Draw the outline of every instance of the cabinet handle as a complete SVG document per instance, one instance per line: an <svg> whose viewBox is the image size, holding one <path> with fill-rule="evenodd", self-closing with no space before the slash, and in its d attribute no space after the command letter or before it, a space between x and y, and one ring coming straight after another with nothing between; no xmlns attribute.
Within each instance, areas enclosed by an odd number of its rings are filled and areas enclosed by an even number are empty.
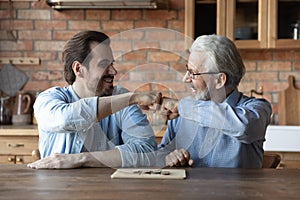
<svg viewBox="0 0 300 200"><path fill-rule="evenodd" d="M21 157L17 157L16 160L18 162L23 162L23 159Z"/></svg>
<svg viewBox="0 0 300 200"><path fill-rule="evenodd" d="M8 147L16 148L20 147L24 147L26 145L22 144L8 144Z"/></svg>
<svg viewBox="0 0 300 200"><path fill-rule="evenodd" d="M8 161L10 162L14 162L15 158L14 160L14 157L8 157Z"/></svg>
<svg viewBox="0 0 300 200"><path fill-rule="evenodd" d="M32 151L32 156L37 158L40 159L40 153L38 149Z"/></svg>

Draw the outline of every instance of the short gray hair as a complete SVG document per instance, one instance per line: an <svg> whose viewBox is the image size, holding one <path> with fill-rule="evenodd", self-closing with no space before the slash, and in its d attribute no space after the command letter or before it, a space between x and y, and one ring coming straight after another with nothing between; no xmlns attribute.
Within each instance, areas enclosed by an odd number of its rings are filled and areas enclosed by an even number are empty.
<svg viewBox="0 0 300 200"><path fill-rule="evenodd" d="M205 53L208 57L208 66L204 66L210 70L214 69L224 73L227 75L227 81L225 86L231 86L235 88L238 86L241 80L245 73L245 67L243 63L242 59L234 43L225 36L213 35L202 35L197 38L193 43L190 49L190 52L196 51Z"/></svg>

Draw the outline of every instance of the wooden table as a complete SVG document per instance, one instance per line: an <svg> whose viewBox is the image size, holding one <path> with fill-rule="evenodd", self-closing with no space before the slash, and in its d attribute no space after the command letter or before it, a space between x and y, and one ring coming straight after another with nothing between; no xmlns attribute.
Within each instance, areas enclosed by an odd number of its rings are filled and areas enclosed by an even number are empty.
<svg viewBox="0 0 300 200"><path fill-rule="evenodd" d="M25 165L0 165L0 199L85 199L128 199L132 200L139 199L146 199L157 200L166 199L171 200L182 199L269 199L299 199L300 193L300 169L234 169L212 168L187 168L187 179L181 180L161 180L139 179L111 179L110 175L116 170L108 168L86 168L66 170L35 170L27 168Z"/></svg>

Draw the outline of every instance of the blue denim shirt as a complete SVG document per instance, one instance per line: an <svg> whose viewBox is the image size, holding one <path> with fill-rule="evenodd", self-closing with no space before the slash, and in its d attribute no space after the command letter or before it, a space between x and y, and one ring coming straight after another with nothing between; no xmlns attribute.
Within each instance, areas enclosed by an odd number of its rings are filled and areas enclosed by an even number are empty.
<svg viewBox="0 0 300 200"><path fill-rule="evenodd" d="M153 131L146 117L136 105L129 106L107 117L100 121L96 118L98 98L95 97L79 99L73 90L71 85L63 88L59 87L54 87L40 93L34 104L34 112L38 123L39 137L39 150L42 158L49 156L55 153L75 154L84 151L95 151L110 150L116 148L120 150L123 167L136 166L150 166L152 161L146 154L155 150L157 146ZM119 87L115 87L114 94L119 94L128 91Z"/></svg>
<svg viewBox="0 0 300 200"><path fill-rule="evenodd" d="M165 156L175 149L185 148L189 151L196 167L221 167L244 168L259 168L262 166L263 150L263 143L265 140L265 135L266 129L270 121L272 110L270 103L264 99L249 98L236 90L230 94L224 102L220 103L216 103L212 101L196 101L189 97L181 100L178 106L180 117L168 122L168 127L159 146L159 165L164 165Z"/></svg>

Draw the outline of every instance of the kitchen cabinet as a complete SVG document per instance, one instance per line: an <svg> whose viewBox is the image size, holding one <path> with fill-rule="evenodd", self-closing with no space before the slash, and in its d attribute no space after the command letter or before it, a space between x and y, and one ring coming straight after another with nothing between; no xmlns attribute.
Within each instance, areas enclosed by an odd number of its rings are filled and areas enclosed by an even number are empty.
<svg viewBox="0 0 300 200"><path fill-rule="evenodd" d="M300 39L293 39L293 29L295 25L300 19L300 0L185 0L185 6L186 10L185 15L185 29L186 35L194 39L198 36L206 34L213 34L224 35L233 40L239 49L279 48L300 48Z"/></svg>
<svg viewBox="0 0 300 200"><path fill-rule="evenodd" d="M37 127L32 125L24 126L17 126L8 125L4 126L0 126L0 164L26 164L34 161L40 159L38 148L38 132Z"/></svg>

